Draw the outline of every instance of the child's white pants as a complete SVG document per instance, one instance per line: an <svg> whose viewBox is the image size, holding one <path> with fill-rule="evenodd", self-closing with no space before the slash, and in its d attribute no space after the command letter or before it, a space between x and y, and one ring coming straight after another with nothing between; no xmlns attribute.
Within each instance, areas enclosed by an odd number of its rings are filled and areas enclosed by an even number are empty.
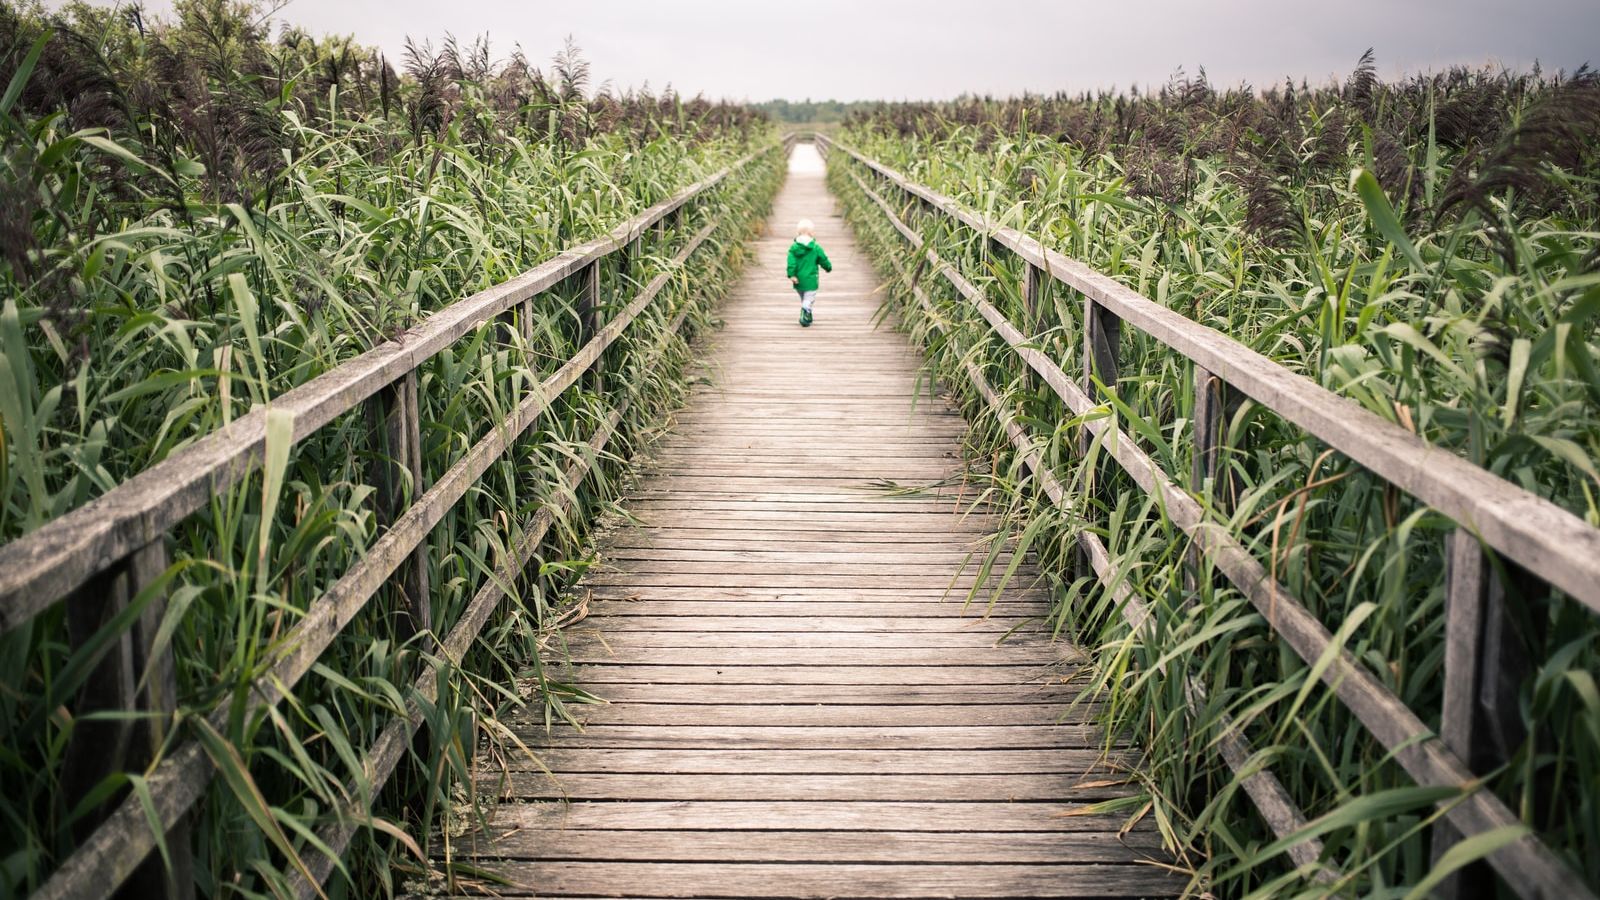
<svg viewBox="0 0 1600 900"><path fill-rule="evenodd" d="M812 291L806 291L801 293L801 304L803 309L809 311L811 310L818 291Z"/></svg>

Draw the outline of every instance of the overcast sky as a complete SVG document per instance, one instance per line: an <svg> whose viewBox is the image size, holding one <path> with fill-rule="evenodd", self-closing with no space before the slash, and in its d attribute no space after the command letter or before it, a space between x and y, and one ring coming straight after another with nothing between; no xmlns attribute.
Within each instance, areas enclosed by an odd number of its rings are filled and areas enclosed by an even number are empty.
<svg viewBox="0 0 1600 900"><path fill-rule="evenodd" d="M1348 73L1362 52L1372 46L1385 76L1458 64L1527 67L1537 60L1550 70L1600 62L1600 0L1271 0L1075 0L1020 2L965 0L677 0L670 2L550 0L292 0L276 17L319 33L351 34L398 57L406 36L439 39L448 31L463 39L487 33L498 56L520 44L531 59L544 62L570 33L591 60L596 77L621 87L671 84L683 93L735 99L941 99L965 93L1009 94L1161 84L1180 66L1191 75L1203 66L1214 84L1264 86L1287 75L1319 81ZM147 11L170 12L171 0L146 0Z"/></svg>

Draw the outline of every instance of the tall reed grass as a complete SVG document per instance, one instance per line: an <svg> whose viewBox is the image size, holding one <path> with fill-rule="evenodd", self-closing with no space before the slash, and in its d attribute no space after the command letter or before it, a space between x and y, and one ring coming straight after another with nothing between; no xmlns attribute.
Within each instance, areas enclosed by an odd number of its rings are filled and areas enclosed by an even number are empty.
<svg viewBox="0 0 1600 900"><path fill-rule="evenodd" d="M841 140L999 222L1017 228L1454 452L1599 524L1600 393L1596 315L1600 310L1600 81L1586 70L1569 76L1459 70L1384 84L1367 56L1344 84L1217 91L1202 78L1177 80L1154 93L886 105L853 118ZM901 284L892 307L927 344L932 368L951 385L964 385L963 363L977 360L1044 444L1055 470L1081 490L1094 472L1102 488L1068 511L1048 503L979 399L968 395L977 453L995 457L990 494L1010 504L1007 537L1039 553L1056 587L1058 626L1092 649L1108 726L1133 734L1147 751L1143 794L1114 806L1154 820L1194 872L1193 890L1232 896L1422 896L1442 873L1429 852L1440 792L1416 786L1245 599L1208 573L1186 582L1187 540L1135 484L1077 446L1083 423L1066 412L946 284L922 278L951 334L939 336ZM1248 400L1228 407L1221 473L1201 494L1208 507L1412 709L1437 726L1442 691L1444 542L1452 524ZM1483 773L1514 811L1591 884L1600 885L1600 625L1586 609L1511 570L1511 625L1524 670L1515 702L1521 727L1507 736L1506 763ZM1192 368L1157 342L1124 328L1115 403L1102 409L1170 473L1189 472L1194 410ZM941 257L958 265L1016 324L1024 322L1020 262L908 202L903 211ZM1216 749L1223 717L1231 717L1308 815L1309 829L1281 842L1265 827ZM1102 535L1122 576L1154 613L1149 631L1131 632L1106 590L1080 573L1073 538L1086 528ZM1047 293L1038 342L1069 372L1082 371L1082 300L1056 285ZM906 247L834 155L830 176L858 232L881 261ZM1322 865L1295 867L1287 847L1321 839ZM1470 845L1463 856L1483 856L1510 833ZM1206 691L1197 708L1183 676L1187 672Z"/></svg>
<svg viewBox="0 0 1600 900"><path fill-rule="evenodd" d="M770 125L744 107L592 88L584 58L569 44L546 75L518 54L496 63L486 42L412 45L399 73L380 54L346 40L267 30L260 7L230 0L189 0L171 23L147 20L136 5L112 13L78 4L57 15L0 3L0 222L0 541L17 539L273 398L389 338L436 310L599 234L773 139ZM283 896L299 857L322 850L315 830L342 815L349 783L373 808L329 889L357 897L402 890L401 874L426 868L413 854L473 807L467 786L476 742L507 739L493 723L504 708L574 699L539 663L565 586L582 570L588 524L613 496L627 458L681 395L682 338L665 337L666 310L688 306L692 332L742 261L737 246L783 177L775 153L713 191L623 271L607 269L601 295L618 307L667 264L674 247L711 222L723 227L606 358L608 392L569 390L516 451L498 460L428 538L433 623L444 634L561 481L557 476L623 395L630 401L613 443L466 660L444 670L421 737L397 776L379 790L363 772L364 749L406 702L418 652L376 615L351 623L286 702L262 716L242 716L247 690L299 614L374 541L371 424L359 410L337 419L184 522L170 537L166 613L158 639L176 654L180 706L173 741L192 737L203 712L231 698L237 713L224 732L201 736L224 776L191 816L201 896ZM0 638L0 897L27 894L72 850L100 799L142 786L142 772L117 773L81 803L64 795L62 766L88 651L73 649L59 607ZM539 295L528 334L493 322L467 335L419 369L424 480L435 480L579 345L575 288ZM668 341L660 364L645 366L644 351Z"/></svg>

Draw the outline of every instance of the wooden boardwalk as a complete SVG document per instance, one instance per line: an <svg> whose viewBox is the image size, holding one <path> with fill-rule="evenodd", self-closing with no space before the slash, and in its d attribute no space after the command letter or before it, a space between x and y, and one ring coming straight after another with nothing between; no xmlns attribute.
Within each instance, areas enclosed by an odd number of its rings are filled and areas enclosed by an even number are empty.
<svg viewBox="0 0 1600 900"><path fill-rule="evenodd" d="M1073 815L1085 805L1128 793L1084 707L1067 710L1075 691L1074 650L1038 632L1047 605L1020 579L986 618L959 603L972 575L967 556L994 525L953 499L959 484L934 497L886 490L960 478L963 420L946 402L925 397L913 404L920 357L893 329L874 329L877 279L834 208L809 145L802 145L752 269L723 309L727 325L704 348L705 379L628 504L643 524L614 534L582 589L592 592L589 618L569 630L572 679L610 703L579 708L585 729L513 723L540 761L516 758L490 828L454 840L455 856L509 881L482 887L500 895L682 897L1109 897L1172 895L1184 882L1158 865L1165 859L1147 823L1121 836L1122 816ZM815 326L802 330L782 269L792 224L810 216L836 268L823 282ZM485 786L498 785L498 764L483 760Z"/></svg>

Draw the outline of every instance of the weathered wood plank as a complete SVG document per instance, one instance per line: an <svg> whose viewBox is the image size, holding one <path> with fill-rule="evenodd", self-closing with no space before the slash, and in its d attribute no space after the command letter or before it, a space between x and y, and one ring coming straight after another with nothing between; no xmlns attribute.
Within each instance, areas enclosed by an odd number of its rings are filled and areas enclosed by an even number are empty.
<svg viewBox="0 0 1600 900"><path fill-rule="evenodd" d="M910 774L720 774L713 778L688 776L678 773L551 773L516 771L507 773L499 789L502 800L580 800L649 801L672 800L805 801L985 801L999 797L1014 801L1052 801L1095 802L1130 796L1134 790L1123 776L1106 771L1077 774ZM492 786L501 778L487 781Z"/></svg>
<svg viewBox="0 0 1600 900"><path fill-rule="evenodd" d="M967 832L977 830L994 832L1067 834L1081 832L1117 832L1126 823L1126 816L1089 813L1086 804L1067 802L998 802L772 801L647 801L624 804L601 802L539 802L505 805L497 809L493 827L498 830L527 829L580 831L597 829L658 830L719 830L743 833L787 829L887 832ZM1144 823L1135 830L1148 833L1153 827Z"/></svg>
<svg viewBox="0 0 1600 900"><path fill-rule="evenodd" d="M1078 898L1101 897L1134 897L1177 893L1187 880L1151 865L1070 864L1052 865L983 865L894 864L890 865L832 864L581 862L508 862L484 863L485 868L512 883L507 887L495 886L500 895L564 896L601 894L626 884L631 895L656 897L893 898L916 898L958 896Z"/></svg>
<svg viewBox="0 0 1600 900"><path fill-rule="evenodd" d="M588 686L619 683L827 685L938 685L961 684L990 685L1027 685L1047 683L1078 677L1079 670L1075 666L1062 665L1046 668L1023 664L974 667L928 665L874 666L831 665L826 664L727 666L696 664L665 665L645 662L610 661L601 663L552 667L552 674L564 680Z"/></svg>
<svg viewBox="0 0 1600 900"><path fill-rule="evenodd" d="M597 610L592 604L590 617L566 632L572 634L594 629L613 634L619 631L760 632L801 632L806 634L872 632L888 633L933 632L988 635L992 641L996 633L1037 629L1037 617L1019 618L1003 614L985 618L974 613L962 618L927 616L922 610L900 607L900 616L838 616L833 614L785 616L779 611L763 610L765 614L728 609L721 614L683 615L663 615L656 604L633 604L629 615L614 617L607 614L613 604Z"/></svg>
<svg viewBox="0 0 1600 900"><path fill-rule="evenodd" d="M718 748L710 749L583 749L538 751L536 762L518 753L506 760L510 770L564 772L623 772L696 775L744 774L863 774L880 773L918 775L963 774L1038 774L1059 773L1082 775L1091 771L1116 770L1137 763L1138 755L1128 752L1105 753L1098 749L967 750L749 750Z"/></svg>
<svg viewBox="0 0 1600 900"><path fill-rule="evenodd" d="M977 650L1015 646L1035 649L1050 645L1045 640L1020 634L1007 637L997 634L919 631L899 633L891 632L787 632L729 631L725 632L610 630L595 628L578 628L566 640L566 646L573 648L583 647L593 651L651 653L658 648L800 649L821 653L837 650L883 650L929 648L952 648Z"/></svg>
<svg viewBox="0 0 1600 900"><path fill-rule="evenodd" d="M959 574L976 574L983 561L979 558L951 563L934 561L898 562L891 555L880 561L863 554L848 561L818 561L794 560L774 561L727 559L685 560L615 560L605 566L601 574L606 576L690 574L743 575L865 576L871 578L902 576L931 577L945 581ZM1017 580L1025 582L1038 574L1025 569L1016 573Z"/></svg>
<svg viewBox="0 0 1600 900"><path fill-rule="evenodd" d="M892 617L898 612L910 617L978 621L987 615L995 618L1040 616L1048 612L1048 607L1036 602L1018 601L1005 596L992 606L982 602L967 605L958 600L911 596L869 601L837 600L803 600L776 596L763 598L768 602L753 604L746 600L719 600L691 601L674 599L594 600L588 606L593 618L621 618L658 617L662 619L711 617L774 618L794 618L802 622L817 617L834 617L839 619Z"/></svg>
<svg viewBox="0 0 1600 900"><path fill-rule="evenodd" d="M966 603L964 593L949 590L948 586L881 588L818 585L797 589L755 586L660 586L586 585L581 591L592 598L644 602L659 600L681 600L739 602L753 603L757 601L791 602L942 602L957 608ZM1047 597L1041 589L1026 589L1013 583L1000 599L1021 603L1037 603L1039 609L1048 609ZM983 610L990 595L982 594L968 606L974 610Z"/></svg>
<svg viewBox="0 0 1600 900"><path fill-rule="evenodd" d="M566 860L679 860L708 862L927 863L1131 863L1158 859L1159 842L1147 833L1084 833L1063 841L1059 835L1032 833L969 833L809 831L752 832L587 830L558 831L526 829L468 836L469 847L509 859Z"/></svg>
<svg viewBox="0 0 1600 900"><path fill-rule="evenodd" d="M881 548L845 546L837 549L811 549L780 543L759 544L745 540L745 547L669 546L631 547L610 543L606 556L609 564L621 560L718 561L763 561L784 562L795 561L807 563L875 561L894 563L909 563L949 565L962 563L972 558L983 559L988 555L985 548L961 544ZM1014 557L1007 551L996 555L997 561L1009 563Z"/></svg>
<svg viewBox="0 0 1600 900"><path fill-rule="evenodd" d="M606 702L627 704L652 703L738 705L764 704L905 705L935 705L1040 704L1052 706L1058 714L1064 711L1066 704L1080 697L1081 691L1074 683L1053 683L1034 685L968 685L918 686L873 684L848 686L820 685L665 683L629 683L585 686L585 691Z"/></svg>
<svg viewBox="0 0 1600 900"><path fill-rule="evenodd" d="M567 725L547 732L542 726L517 727L512 730L532 746L541 742L558 747L616 747L703 748L726 747L789 749L960 749L976 747L991 749L1069 748L1088 749L1101 747L1104 738L1096 727L1082 724L1038 725L879 725L861 726L839 725L713 725L600 725L589 725L581 732Z"/></svg>
<svg viewBox="0 0 1600 900"><path fill-rule="evenodd" d="M967 668L1024 664L1047 665L1077 656L1068 647L1038 647L1022 645L991 648L835 648L820 652L810 652L803 648L659 648L649 651L648 658L653 664L670 665L761 666L876 666L883 667L912 665ZM614 661L621 653L608 651L597 645L572 645L570 656L573 663L601 663Z"/></svg>
<svg viewBox="0 0 1600 900"><path fill-rule="evenodd" d="M1069 717L1081 720L1086 718L1082 704L1073 708L1043 704L1006 704L998 697L994 702L961 705L823 704L817 702L780 704L658 703L620 703L569 706L568 712L585 727L605 725L626 726L692 726L781 727L974 726L1054 725ZM511 719L513 726L521 726L521 721Z"/></svg>
<svg viewBox="0 0 1600 900"><path fill-rule="evenodd" d="M910 590L920 589L931 592L951 590L958 595L974 587L999 587L993 577L980 580L975 571L966 574L933 572L926 574L838 574L821 572L810 575L794 573L753 573L747 574L602 572L590 577L589 583L595 586L624 585L644 589L655 587L696 587L719 588L737 587L805 589L817 586L825 587L872 588ZM1033 579L1017 578L1018 587L1029 587Z"/></svg>
<svg viewBox="0 0 1600 900"><path fill-rule="evenodd" d="M846 532L828 532L774 529L732 534L727 529L662 526L657 528L618 528L605 539L610 555L626 559L632 550L651 552L687 551L705 553L732 551L826 552L871 552L874 544L889 544L894 552L963 556L969 553L988 553L987 535L968 535L922 532L861 530Z"/></svg>

